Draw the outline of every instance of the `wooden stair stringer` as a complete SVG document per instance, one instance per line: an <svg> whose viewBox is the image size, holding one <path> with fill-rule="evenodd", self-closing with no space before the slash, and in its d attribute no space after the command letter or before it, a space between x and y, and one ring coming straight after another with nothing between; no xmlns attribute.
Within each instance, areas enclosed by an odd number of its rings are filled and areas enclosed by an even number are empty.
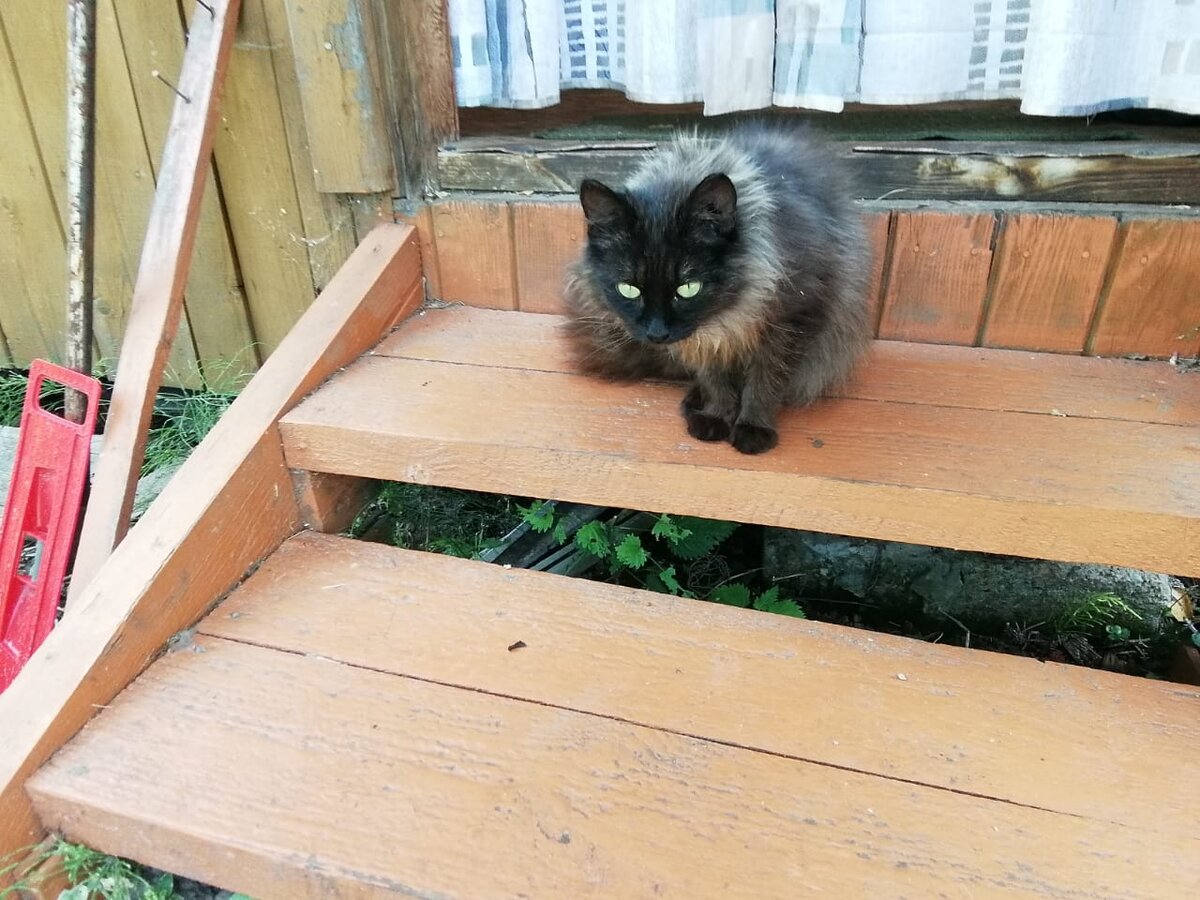
<svg viewBox="0 0 1200 900"><path fill-rule="evenodd" d="M25 790L26 779L152 662L175 633L192 625L252 568L302 526L291 475L282 456L277 419L298 400L375 343L394 324L421 304L423 293L418 241L408 225L383 225L368 234L336 275L93 579L0 700L0 860L16 858L46 836ZM8 874L0 874L1 894Z"/></svg>

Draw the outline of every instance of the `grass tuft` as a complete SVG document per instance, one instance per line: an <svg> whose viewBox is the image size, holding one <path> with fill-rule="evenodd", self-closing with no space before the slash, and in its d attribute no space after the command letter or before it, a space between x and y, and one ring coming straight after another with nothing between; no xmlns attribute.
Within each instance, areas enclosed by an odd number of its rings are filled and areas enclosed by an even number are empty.
<svg viewBox="0 0 1200 900"><path fill-rule="evenodd" d="M156 405L156 416L161 422L150 431L146 445L142 471L143 475L161 469L181 464L198 444L206 437L235 399L232 394L205 391L174 397L161 397Z"/></svg>
<svg viewBox="0 0 1200 900"><path fill-rule="evenodd" d="M426 550L471 559L496 544L517 522L519 498L402 483L387 483L377 498L358 518L350 530L351 535L408 549Z"/></svg>

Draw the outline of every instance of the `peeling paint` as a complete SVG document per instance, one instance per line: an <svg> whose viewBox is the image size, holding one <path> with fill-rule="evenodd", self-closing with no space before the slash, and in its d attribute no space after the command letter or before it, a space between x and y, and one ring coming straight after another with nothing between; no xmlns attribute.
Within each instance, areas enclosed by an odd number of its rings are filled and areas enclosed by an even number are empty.
<svg viewBox="0 0 1200 900"><path fill-rule="evenodd" d="M366 50L367 46L367 30L364 23L360 0L348 0L345 20L340 24L330 24L329 29L329 41L326 46L332 45L332 50L337 56L340 67L344 72L353 73L355 81L354 99L361 106L364 117L369 118L374 117L374 97L371 88L370 65Z"/></svg>

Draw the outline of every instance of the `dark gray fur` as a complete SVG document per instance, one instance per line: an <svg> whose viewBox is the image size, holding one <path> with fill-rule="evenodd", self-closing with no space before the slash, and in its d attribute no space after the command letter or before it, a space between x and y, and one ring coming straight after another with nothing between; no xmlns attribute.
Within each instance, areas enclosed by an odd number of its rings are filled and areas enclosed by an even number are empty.
<svg viewBox="0 0 1200 900"><path fill-rule="evenodd" d="M586 181L580 195L588 220L588 245L568 278L569 329L579 366L586 372L613 379L661 378L691 382L682 406L689 433L700 440L728 440L741 452L760 453L777 444L776 417L783 404L807 405L848 377L869 339L865 285L870 255L848 175L840 163L815 137L795 127L760 124L742 127L714 141L685 136L649 157L621 192ZM676 285L694 279L705 284L700 296L687 302L675 295ZM643 296L631 302L616 291L619 280L640 285Z"/></svg>

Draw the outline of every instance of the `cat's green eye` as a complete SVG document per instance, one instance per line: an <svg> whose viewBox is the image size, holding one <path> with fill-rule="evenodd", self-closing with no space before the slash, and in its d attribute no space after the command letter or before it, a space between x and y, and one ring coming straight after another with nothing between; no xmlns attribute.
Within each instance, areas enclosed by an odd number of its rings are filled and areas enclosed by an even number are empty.
<svg viewBox="0 0 1200 900"><path fill-rule="evenodd" d="M703 284L699 281L690 281L677 286L676 293L680 298L687 299L695 298L700 291Z"/></svg>
<svg viewBox="0 0 1200 900"><path fill-rule="evenodd" d="M635 285L625 282L620 282L616 284L618 292L624 297L628 299L638 299L641 295L641 290Z"/></svg>

